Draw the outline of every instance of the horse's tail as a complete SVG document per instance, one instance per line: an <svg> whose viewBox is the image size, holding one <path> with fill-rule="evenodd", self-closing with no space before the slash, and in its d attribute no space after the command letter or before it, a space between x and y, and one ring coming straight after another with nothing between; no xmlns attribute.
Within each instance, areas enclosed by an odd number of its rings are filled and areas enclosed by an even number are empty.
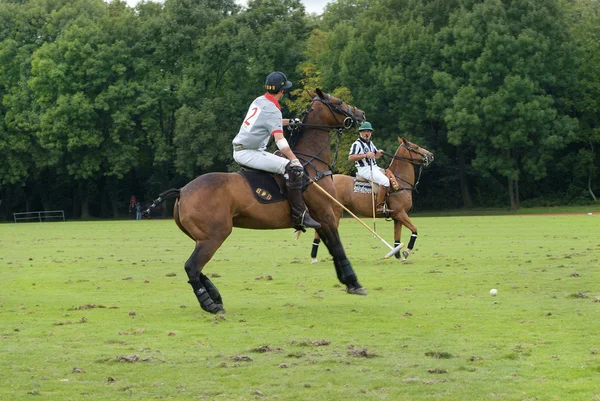
<svg viewBox="0 0 600 401"><path fill-rule="evenodd" d="M180 194L180 189L172 188L160 194L157 199L153 201L153 203L141 214L145 217L149 217L152 211L156 208L161 205L163 201L174 197L179 198Z"/></svg>

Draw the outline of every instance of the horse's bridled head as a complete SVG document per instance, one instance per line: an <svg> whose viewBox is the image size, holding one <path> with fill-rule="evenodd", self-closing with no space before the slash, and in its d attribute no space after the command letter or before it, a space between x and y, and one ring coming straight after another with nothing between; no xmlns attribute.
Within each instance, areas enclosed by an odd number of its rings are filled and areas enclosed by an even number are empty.
<svg viewBox="0 0 600 401"><path fill-rule="evenodd" d="M344 116L342 124L346 129L350 128L354 125L359 125L365 121L366 121L366 113L355 106L347 104L340 99L328 94L323 93L318 87L315 92L307 91L308 94L313 98L313 102L318 100L322 104L328 107L331 112L341 117ZM337 118L338 122L339 124L339 118Z"/></svg>
<svg viewBox="0 0 600 401"><path fill-rule="evenodd" d="M434 161L434 157L433 153L424 148L420 147L420 146L408 141L404 138L398 138L398 142L401 144L401 148L404 147L407 149L411 157L415 159L421 159L419 160L425 168Z"/></svg>
<svg viewBox="0 0 600 401"><path fill-rule="evenodd" d="M349 122L347 124L346 121L344 125L345 125L347 129L351 128L354 126L359 126L366 121L366 116L365 112L353 106L349 106L350 110L354 111L345 119Z"/></svg>

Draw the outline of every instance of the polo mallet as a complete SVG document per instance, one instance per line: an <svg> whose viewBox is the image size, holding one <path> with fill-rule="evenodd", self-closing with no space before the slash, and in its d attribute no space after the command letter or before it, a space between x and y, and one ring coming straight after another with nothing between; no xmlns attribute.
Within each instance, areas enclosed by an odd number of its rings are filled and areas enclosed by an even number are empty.
<svg viewBox="0 0 600 401"><path fill-rule="evenodd" d="M403 246L401 242L397 247L393 247L359 218L330 194L313 180L314 179L310 178L311 181L315 187L316 187L330 199L338 205L340 206L368 230L375 236L383 242L391 251L383 257L387 259L398 252Z"/></svg>
<svg viewBox="0 0 600 401"><path fill-rule="evenodd" d="M370 180L372 199L373 222L373 229L376 233L376 215L375 208L376 210L375 199L375 190L374 186L373 169L372 161L371 159L369 163L370 169Z"/></svg>

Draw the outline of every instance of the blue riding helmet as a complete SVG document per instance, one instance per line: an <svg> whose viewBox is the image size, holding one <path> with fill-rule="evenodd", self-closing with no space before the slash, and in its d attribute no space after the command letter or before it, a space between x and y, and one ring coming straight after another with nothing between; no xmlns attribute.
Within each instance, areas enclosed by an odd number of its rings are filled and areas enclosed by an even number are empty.
<svg viewBox="0 0 600 401"><path fill-rule="evenodd" d="M287 80L287 77L281 72L276 71L268 75L266 79L266 84L265 84L267 92L272 93L277 93L283 89L288 89L292 87L292 82Z"/></svg>

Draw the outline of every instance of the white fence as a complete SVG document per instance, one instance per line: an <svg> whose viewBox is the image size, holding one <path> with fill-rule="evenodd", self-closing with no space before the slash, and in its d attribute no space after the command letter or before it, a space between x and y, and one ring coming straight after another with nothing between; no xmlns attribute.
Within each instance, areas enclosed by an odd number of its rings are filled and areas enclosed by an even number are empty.
<svg viewBox="0 0 600 401"><path fill-rule="evenodd" d="M39 222L54 221L60 220L65 221L65 216L63 210L57 210L55 211L42 211L26 212L22 212L14 213L14 222L37 221Z"/></svg>

